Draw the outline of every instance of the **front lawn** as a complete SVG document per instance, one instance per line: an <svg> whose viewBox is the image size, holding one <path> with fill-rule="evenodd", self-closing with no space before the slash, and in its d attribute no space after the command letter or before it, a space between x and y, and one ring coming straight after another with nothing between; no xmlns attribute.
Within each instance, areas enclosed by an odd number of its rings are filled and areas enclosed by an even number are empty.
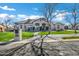
<svg viewBox="0 0 79 59"><path fill-rule="evenodd" d="M13 40L15 36L13 32L0 32L0 42L7 42L11 40L12 38ZM68 30L70 31L51 31L50 35L51 34L74 34L74 31L72 30ZM34 36L34 32L23 32L22 34L22 38L25 39L26 39L30 38ZM39 32L39 35L45 35L49 33L50 32ZM74 39L76 39L75 36ZM79 31L78 32L79 34ZM73 37L72 36L72 38L73 38ZM78 38L79 38L79 37L78 36Z"/></svg>
<svg viewBox="0 0 79 59"><path fill-rule="evenodd" d="M23 32L22 35L23 39L27 39L33 37L34 35L34 33L32 32Z"/></svg>
<svg viewBox="0 0 79 59"><path fill-rule="evenodd" d="M63 39L79 39L79 36L72 36L70 37L63 37Z"/></svg>
<svg viewBox="0 0 79 59"><path fill-rule="evenodd" d="M74 31L72 30L70 31L51 31L50 35L51 34L74 34ZM48 31L46 32L40 32L39 35L45 35L49 33ZM79 31L76 32L79 33Z"/></svg>
<svg viewBox="0 0 79 59"><path fill-rule="evenodd" d="M62 41L79 41L79 36L72 36L68 37L64 37L63 36Z"/></svg>
<svg viewBox="0 0 79 59"><path fill-rule="evenodd" d="M0 32L0 42L7 42L11 40L12 39L14 39L15 35L13 32ZM33 33L34 32L23 32L22 34L22 38L25 39L26 39L30 38L34 36Z"/></svg>
<svg viewBox="0 0 79 59"><path fill-rule="evenodd" d="M0 42L7 42L14 38L15 34L14 36L14 33L10 32L0 32Z"/></svg>

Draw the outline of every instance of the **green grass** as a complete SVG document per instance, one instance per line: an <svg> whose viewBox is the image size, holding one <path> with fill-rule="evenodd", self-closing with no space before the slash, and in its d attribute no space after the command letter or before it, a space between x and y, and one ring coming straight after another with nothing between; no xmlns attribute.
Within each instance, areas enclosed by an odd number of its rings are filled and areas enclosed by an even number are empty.
<svg viewBox="0 0 79 59"><path fill-rule="evenodd" d="M79 36L74 36L72 37L63 37L63 39L79 39Z"/></svg>
<svg viewBox="0 0 79 59"><path fill-rule="evenodd" d="M7 42L14 38L14 33L10 32L0 32L0 42Z"/></svg>
<svg viewBox="0 0 79 59"><path fill-rule="evenodd" d="M7 42L11 40L12 38L13 40L15 36L13 32L0 32L0 42ZM34 36L33 33L34 32L23 32L22 34L22 38L25 39L26 39L30 38Z"/></svg>
<svg viewBox="0 0 79 59"><path fill-rule="evenodd" d="M15 37L14 33L10 32L0 32L0 42L8 42L9 41ZM70 31L51 31L51 34L74 34L74 31L72 30L68 30ZM34 32L23 32L22 34L22 38L25 39L26 39L30 38L34 36ZM48 34L48 32L39 32L39 35L44 35ZM79 31L78 32L79 34Z"/></svg>
<svg viewBox="0 0 79 59"><path fill-rule="evenodd" d="M33 32L23 32L22 35L23 39L27 39L33 37L33 35L34 37Z"/></svg>
<svg viewBox="0 0 79 59"><path fill-rule="evenodd" d="M72 30L68 31L51 31L50 35L51 34L74 34L74 31ZM45 35L49 33L50 32L40 32L39 35ZM79 31L76 32L79 33Z"/></svg>

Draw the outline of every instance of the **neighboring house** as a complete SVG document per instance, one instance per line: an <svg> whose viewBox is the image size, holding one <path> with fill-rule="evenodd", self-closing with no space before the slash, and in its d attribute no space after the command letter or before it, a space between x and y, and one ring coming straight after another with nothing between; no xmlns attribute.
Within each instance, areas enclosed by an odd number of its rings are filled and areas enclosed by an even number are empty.
<svg viewBox="0 0 79 59"><path fill-rule="evenodd" d="M77 26L76 24L76 29L79 30L79 23Z"/></svg>
<svg viewBox="0 0 79 59"><path fill-rule="evenodd" d="M64 29L69 30L74 30L74 27L71 25L66 25L65 24ZM77 29L75 30L79 30L79 24L77 24L75 28Z"/></svg>
<svg viewBox="0 0 79 59"><path fill-rule="evenodd" d="M37 19L29 19L22 21L16 23L15 26L16 28L20 28L21 27L23 31L48 31L49 30L49 26L48 23L45 18L41 18ZM51 30L64 30L64 25L60 24L54 24L52 21L51 24Z"/></svg>
<svg viewBox="0 0 79 59"><path fill-rule="evenodd" d="M0 25L0 32L4 32L6 29L6 27L2 25Z"/></svg>
<svg viewBox="0 0 79 59"><path fill-rule="evenodd" d="M65 30L65 25L62 23L59 22L55 23L55 30Z"/></svg>

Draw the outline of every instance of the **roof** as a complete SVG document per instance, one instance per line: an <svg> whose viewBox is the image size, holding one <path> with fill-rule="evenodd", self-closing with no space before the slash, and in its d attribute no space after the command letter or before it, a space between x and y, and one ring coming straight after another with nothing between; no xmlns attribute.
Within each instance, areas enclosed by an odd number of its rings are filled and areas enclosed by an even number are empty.
<svg viewBox="0 0 79 59"><path fill-rule="evenodd" d="M48 21L44 18L39 18L37 19L26 19L22 21L17 22L14 24L23 24L28 23L32 23L39 20L42 20L47 22Z"/></svg>
<svg viewBox="0 0 79 59"><path fill-rule="evenodd" d="M28 23L31 24L36 21L40 20L41 22L41 20L46 22L48 21L44 18L39 18L37 19L26 19L22 21L17 22L16 24L24 24ZM58 25L66 25L60 22L57 22L55 23L51 22L51 24Z"/></svg>
<svg viewBox="0 0 79 59"><path fill-rule="evenodd" d="M64 25L66 25L60 22L56 22L56 24Z"/></svg>
<svg viewBox="0 0 79 59"><path fill-rule="evenodd" d="M5 26L0 24L0 27L5 28L7 27Z"/></svg>

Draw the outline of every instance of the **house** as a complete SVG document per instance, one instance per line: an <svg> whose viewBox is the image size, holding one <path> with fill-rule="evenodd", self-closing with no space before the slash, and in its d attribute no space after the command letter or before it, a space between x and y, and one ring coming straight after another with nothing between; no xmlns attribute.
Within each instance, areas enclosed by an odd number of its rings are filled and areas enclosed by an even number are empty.
<svg viewBox="0 0 79 59"><path fill-rule="evenodd" d="M64 28L66 30L74 30L74 27L73 26L69 24L70 25L65 25ZM78 23L75 27L76 30L79 30L79 25Z"/></svg>
<svg viewBox="0 0 79 59"><path fill-rule="evenodd" d="M0 24L0 32L4 32L6 29L6 27Z"/></svg>
<svg viewBox="0 0 79 59"><path fill-rule="evenodd" d="M40 18L38 19L29 19L15 23L15 27L18 28L22 28L23 31L48 31L49 29L49 25L45 18ZM51 24L51 29L52 31L57 30L64 30L64 25L60 24L54 24L53 22L49 23Z"/></svg>
<svg viewBox="0 0 79 59"><path fill-rule="evenodd" d="M76 25L76 30L79 30L79 24Z"/></svg>

